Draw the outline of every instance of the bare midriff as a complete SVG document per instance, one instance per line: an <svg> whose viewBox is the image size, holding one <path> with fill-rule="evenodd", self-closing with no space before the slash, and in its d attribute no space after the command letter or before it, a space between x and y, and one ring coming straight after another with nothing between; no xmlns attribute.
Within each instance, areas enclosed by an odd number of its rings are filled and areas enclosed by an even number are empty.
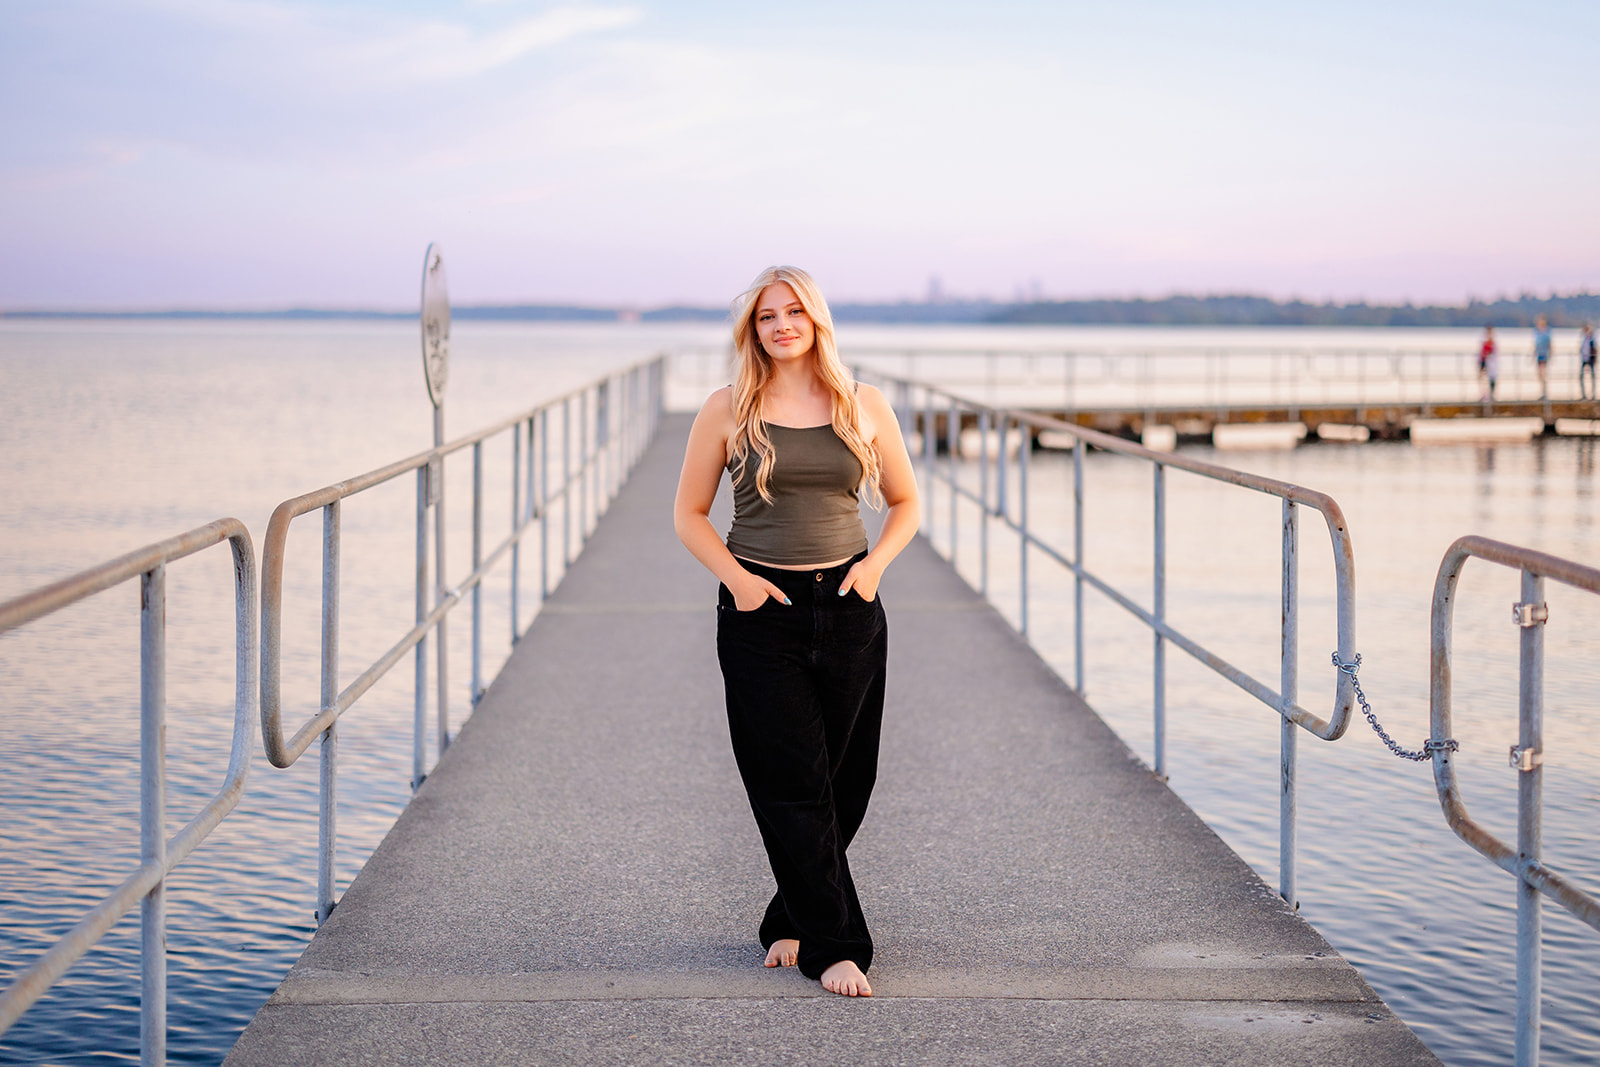
<svg viewBox="0 0 1600 1067"><path fill-rule="evenodd" d="M802 565L769 563L740 556L735 558L760 566L783 570L798 571L804 571L816 569L824 569L841 565L849 561L850 557L845 557L834 561Z"/></svg>

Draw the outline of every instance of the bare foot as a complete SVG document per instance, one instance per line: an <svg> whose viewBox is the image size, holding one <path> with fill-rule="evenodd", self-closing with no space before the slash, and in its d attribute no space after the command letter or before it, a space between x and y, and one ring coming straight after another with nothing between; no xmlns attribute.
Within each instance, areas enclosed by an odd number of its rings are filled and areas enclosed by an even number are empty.
<svg viewBox="0 0 1600 1067"><path fill-rule="evenodd" d="M833 964L822 973L820 981L824 988L838 995L872 997L872 991L865 976L854 962L847 959Z"/></svg>
<svg viewBox="0 0 1600 1067"><path fill-rule="evenodd" d="M768 968L785 967L791 967L796 965L799 945L799 941L795 939L779 939L771 945L763 965Z"/></svg>

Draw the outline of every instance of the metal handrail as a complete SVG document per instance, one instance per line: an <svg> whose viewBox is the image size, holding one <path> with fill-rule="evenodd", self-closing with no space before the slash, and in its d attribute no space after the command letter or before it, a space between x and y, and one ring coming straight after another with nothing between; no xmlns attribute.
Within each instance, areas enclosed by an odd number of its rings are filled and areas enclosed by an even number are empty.
<svg viewBox="0 0 1600 1067"><path fill-rule="evenodd" d="M141 1063L148 1067L164 1063L166 1047L166 970L165 879L234 808L243 792L252 756L251 734L256 713L256 576L254 551L248 531L238 519L224 518L156 543L0 604L0 634L139 576L141 580L141 863L138 869L27 968L0 995L1 1035L137 902L141 903ZM221 788L176 835L166 838L165 681L165 565L224 541L230 542L234 565L236 648L235 712L229 763Z"/></svg>
<svg viewBox="0 0 1600 1067"><path fill-rule="evenodd" d="M1600 900L1542 862L1543 665L1544 629L1549 616L1544 599L1545 578L1600 595L1600 570L1541 552L1474 535L1458 539L1443 556L1434 589L1431 614L1430 699L1431 739L1438 744L1451 736L1452 694L1452 625L1456 586L1467 559L1476 558L1521 571L1520 601L1513 606L1513 621L1520 628L1519 701L1519 741L1510 751L1510 765L1518 771L1518 841L1512 848L1471 818L1463 801L1450 750L1440 743L1433 758L1435 782L1444 816L1451 829L1472 848L1518 879L1516 1061L1519 1067L1535 1067L1538 1061L1540 1023L1542 934L1540 893L1549 895L1581 921L1600 931Z"/></svg>
<svg viewBox="0 0 1600 1067"><path fill-rule="evenodd" d="M473 625L470 704L481 699L481 586L488 572L510 554L512 642L521 637L519 596L521 540L536 526L540 531L540 600L550 593L548 514L553 501L562 501L561 565L572 562L572 524L577 517L579 548L649 440L658 422L665 374L663 356L639 363L467 435L361 475L282 502L273 512L263 543L261 620L260 711L263 745L272 766L291 766L320 736L319 867L316 919L322 923L334 909L334 845L338 719L409 651L416 651L412 789L424 781L428 634L437 629L437 749L441 756L449 745L447 616L471 591ZM343 500L413 471L417 474L416 612L414 625L346 687L339 689L340 514ZM295 518L320 509L323 513L321 697L318 708L286 741L282 721L282 589L288 529ZM451 589L443 577L443 466L445 458L470 447L473 453L472 572ZM482 543L483 443L512 430L512 531L485 556ZM552 490L549 443L551 414L560 409L560 481ZM433 603L428 604L428 516L434 512L437 545ZM576 517L571 503L574 489L578 496ZM579 454L573 467L574 435Z"/></svg>
<svg viewBox="0 0 1600 1067"><path fill-rule="evenodd" d="M1355 701L1353 680L1336 671L1331 715L1325 719L1298 704L1298 504L1320 512L1332 543L1335 579L1336 645L1342 661L1354 657L1354 553L1341 507L1326 493L1177 454L1153 451L1130 441L1033 412L989 406L931 384L885 375L858 365L857 377L889 386L894 407L906 433L920 432L924 476L950 486L950 558L954 563L957 537L957 499L964 499L980 507L980 591L987 596L989 519L996 519L1019 538L1019 631L1028 634L1028 549L1033 547L1074 575L1075 690L1085 693L1084 588L1093 587L1152 629L1153 636L1154 772L1165 778L1165 644L1169 641L1277 712L1280 717L1280 894L1295 905L1296 771L1296 726L1328 742L1340 738L1348 728ZM1282 499L1282 613L1279 687L1275 690L1171 626L1165 616L1165 471L1170 467ZM1154 550L1153 604L1147 610L1084 565L1084 449L1088 445L1147 461L1153 470ZM1038 537L1028 526L1028 465L1034 435L1041 430L1069 434L1073 440L1074 494L1074 547L1070 554ZM962 418L976 415L980 443L978 491L961 484L957 459ZM1013 427L1022 436L1017 452L1019 494L1014 518L1008 496L1007 439ZM942 471L937 460L937 415L945 415L948 463ZM990 432L998 439L993 463L995 491L990 491Z"/></svg>
<svg viewBox="0 0 1600 1067"><path fill-rule="evenodd" d="M1320 405L1462 404L1480 399L1476 350L1398 350L1352 347L1206 347L1023 349L967 348L911 349L852 345L849 357L891 373L885 364L899 363L903 378L936 377L945 388L982 390L987 402L998 405L1000 393L1022 390L1035 396L1055 395L1048 403L1073 410L1107 404L1139 408L1188 410L1245 405L1286 407L1291 412ZM1534 400L1538 394L1530 347L1502 346L1499 361L1500 401ZM1559 353L1550 366L1553 396L1576 400L1578 357L1575 351ZM976 362L983 366L980 372L955 368Z"/></svg>

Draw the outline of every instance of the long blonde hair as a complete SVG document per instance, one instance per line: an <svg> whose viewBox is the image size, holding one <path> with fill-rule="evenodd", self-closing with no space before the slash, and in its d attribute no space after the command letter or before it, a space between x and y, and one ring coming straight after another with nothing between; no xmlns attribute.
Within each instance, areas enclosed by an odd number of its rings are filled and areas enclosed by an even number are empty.
<svg viewBox="0 0 1600 1067"><path fill-rule="evenodd" d="M816 375L831 393L831 420L833 429L860 463L863 473L861 487L869 503L876 508L882 505L880 460L875 445L865 439L860 430L860 407L854 385L838 357L831 314L823 295L810 275L797 267L780 265L764 269L733 305L733 345L736 370L732 393L735 427L732 452L739 462L739 474L752 454L760 458L755 477L758 494L771 504L770 484L776 453L762 417L764 394L773 377L773 361L760 344L755 321L760 294L772 284L788 283L812 322L815 334L812 352Z"/></svg>

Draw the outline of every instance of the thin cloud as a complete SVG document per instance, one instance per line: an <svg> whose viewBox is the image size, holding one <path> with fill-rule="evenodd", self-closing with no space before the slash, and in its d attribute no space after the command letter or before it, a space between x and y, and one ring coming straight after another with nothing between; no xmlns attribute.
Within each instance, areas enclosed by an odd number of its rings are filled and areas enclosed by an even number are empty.
<svg viewBox="0 0 1600 1067"><path fill-rule="evenodd" d="M339 44L328 49L322 58L328 70L354 72L358 80L365 71L372 79L393 86L474 78L517 61L533 52L570 41L584 35L623 28L639 21L642 13L632 8L593 9L561 7L492 31L477 31L458 24L431 22L401 29L388 36Z"/></svg>
<svg viewBox="0 0 1600 1067"><path fill-rule="evenodd" d="M351 89L393 90L432 83L472 80L536 53L588 35L625 28L638 22L644 14L636 7L558 7L505 25L482 27L442 18L419 19L371 12L334 11L301 3L277 3L266 0L151 0L148 7L179 16L184 22L209 26L245 46L245 54L279 75L302 71L323 85Z"/></svg>

